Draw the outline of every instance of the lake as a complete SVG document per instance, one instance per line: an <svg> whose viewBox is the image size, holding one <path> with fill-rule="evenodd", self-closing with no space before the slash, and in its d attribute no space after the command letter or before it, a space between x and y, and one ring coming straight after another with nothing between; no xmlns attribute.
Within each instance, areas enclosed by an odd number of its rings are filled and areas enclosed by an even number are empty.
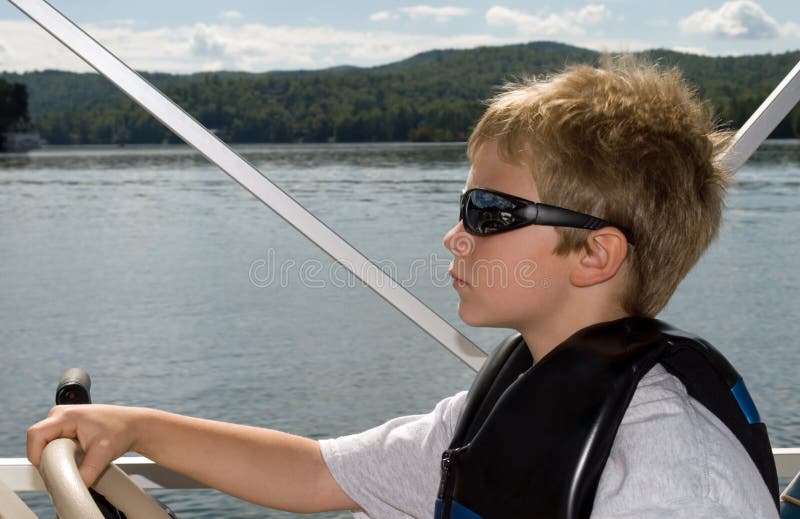
<svg viewBox="0 0 800 519"><path fill-rule="evenodd" d="M25 428L46 415L61 371L79 365L92 375L94 401L156 407L181 413L278 429L319 439L360 431L398 415L428 411L439 399L469 386L473 373L434 341L203 158L184 146L111 148L53 147L22 155L0 155L0 374L5 388L0 425L0 457L25 456ZM800 446L800 408L796 394L800 328L800 236L800 141L769 141L738 174L729 194L721 236L683 283L660 318L698 334L722 350L744 376L777 447ZM464 144L334 144L326 145L250 145L236 147L255 166L357 248L396 276L402 284L487 351L510 332L466 327L456 315L457 297L445 275L450 258L440 239L458 218L458 200L468 168ZM212 491L159 492L180 517L296 517L240 502ZM42 518L51 514L46 495L25 496ZM350 514L322 514L315 517L346 517Z"/></svg>

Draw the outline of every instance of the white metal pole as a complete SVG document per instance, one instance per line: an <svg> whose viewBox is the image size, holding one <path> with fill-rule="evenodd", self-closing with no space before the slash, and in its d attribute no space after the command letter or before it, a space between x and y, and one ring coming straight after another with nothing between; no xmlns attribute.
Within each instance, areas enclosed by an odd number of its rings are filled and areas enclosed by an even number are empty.
<svg viewBox="0 0 800 519"><path fill-rule="evenodd" d="M737 171L751 156L760 145L800 100L800 62L798 62L785 78L778 85L740 129L735 136L732 145L721 159L731 173Z"/></svg>
<svg viewBox="0 0 800 519"><path fill-rule="evenodd" d="M52 6L43 0L9 0L34 21L117 86L171 130L203 155L356 276L474 370L478 370L487 355L462 334L348 243L262 174L254 167L153 86Z"/></svg>

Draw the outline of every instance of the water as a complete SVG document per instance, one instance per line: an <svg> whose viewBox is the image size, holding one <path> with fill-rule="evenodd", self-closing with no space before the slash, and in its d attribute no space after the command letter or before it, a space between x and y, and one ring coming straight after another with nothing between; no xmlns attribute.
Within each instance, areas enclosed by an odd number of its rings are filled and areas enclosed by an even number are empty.
<svg viewBox="0 0 800 519"><path fill-rule="evenodd" d="M180 413L280 429L318 439L359 431L397 415L427 411L442 397L469 386L471 371L369 290L353 280L309 242L198 155L182 147L64 148L0 157L0 370L5 389L0 427L0 457L23 457L26 427L44 416L51 404L58 375L65 367L82 366L92 374L94 401L158 407ZM800 446L800 409L793 394L800 351L794 339L800 335L800 279L796 259L800 254L800 142L768 142L740 173L730 193L722 235L681 286L661 318L702 335L723 351L742 372L767 423L775 446ZM457 321L456 296L443 276L450 258L440 240L457 216L457 201L467 169L463 145L309 145L240 147L242 154L356 247L393 273L421 299L487 350L508 331L468 328ZM237 501L212 491L160 493L180 517L294 517ZM49 515L46 496L25 496L42 518ZM350 514L320 514L328 519Z"/></svg>

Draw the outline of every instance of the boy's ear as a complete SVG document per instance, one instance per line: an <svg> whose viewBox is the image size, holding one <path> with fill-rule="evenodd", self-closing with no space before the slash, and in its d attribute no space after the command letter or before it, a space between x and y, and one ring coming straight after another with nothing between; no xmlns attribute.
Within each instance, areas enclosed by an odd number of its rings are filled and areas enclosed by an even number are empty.
<svg viewBox="0 0 800 519"><path fill-rule="evenodd" d="M579 256L578 261L570 274L570 281L574 286L586 287L602 283L614 277L621 268L627 256L628 246L627 238L617 229L612 227L606 227L589 233L584 248L578 252Z"/></svg>

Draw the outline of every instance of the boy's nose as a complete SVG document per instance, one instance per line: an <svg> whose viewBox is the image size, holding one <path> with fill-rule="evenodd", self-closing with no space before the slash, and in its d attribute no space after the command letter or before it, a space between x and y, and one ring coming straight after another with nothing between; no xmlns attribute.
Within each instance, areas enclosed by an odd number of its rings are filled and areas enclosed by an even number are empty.
<svg viewBox="0 0 800 519"><path fill-rule="evenodd" d="M456 233L464 231L462 221L460 220L451 228L447 232L443 237L443 243L444 247L452 252L450 245L452 238Z"/></svg>
<svg viewBox="0 0 800 519"><path fill-rule="evenodd" d="M455 256L466 256L472 253L475 248L475 238L464 230L462 221L460 221L448 231L443 238L443 245Z"/></svg>

